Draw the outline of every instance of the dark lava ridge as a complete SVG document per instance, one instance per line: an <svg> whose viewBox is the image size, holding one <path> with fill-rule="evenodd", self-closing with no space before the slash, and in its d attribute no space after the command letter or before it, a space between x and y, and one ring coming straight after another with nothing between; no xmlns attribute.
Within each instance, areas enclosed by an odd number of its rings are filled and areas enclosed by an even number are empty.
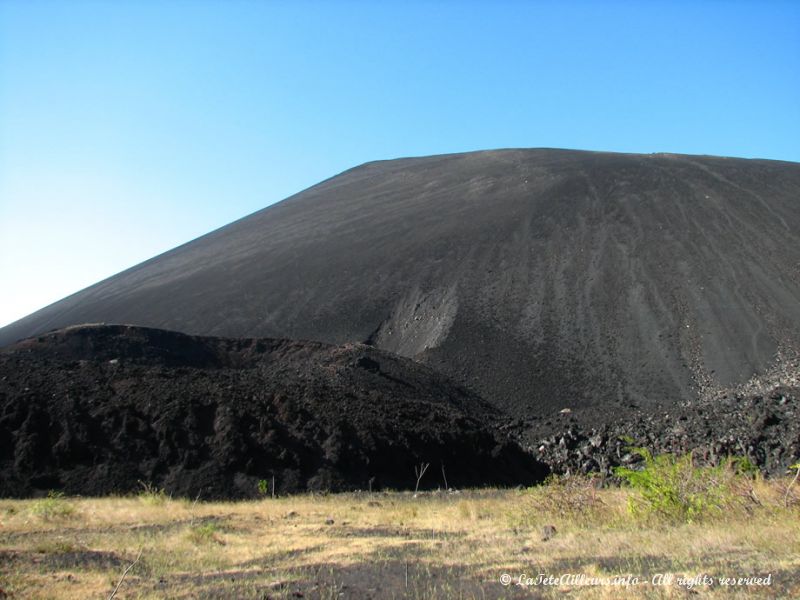
<svg viewBox="0 0 800 600"><path fill-rule="evenodd" d="M274 480L278 491L414 488L414 466L431 463L420 488L443 487L442 464L450 487L536 483L546 475L546 468L495 429L497 413L472 393L425 366L362 344L333 346L321 343L270 339L231 339L191 336L168 331L128 326L77 326L28 339L0 351L0 496L30 496L55 488L71 494L96 495L137 491L143 482L178 496L213 498L255 497L260 480Z"/></svg>

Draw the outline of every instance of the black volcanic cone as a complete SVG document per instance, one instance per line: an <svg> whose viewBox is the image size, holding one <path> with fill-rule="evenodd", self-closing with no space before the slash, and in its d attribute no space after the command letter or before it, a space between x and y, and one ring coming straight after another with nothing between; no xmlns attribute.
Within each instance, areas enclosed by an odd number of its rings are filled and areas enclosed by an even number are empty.
<svg viewBox="0 0 800 600"><path fill-rule="evenodd" d="M408 488L415 485L414 468L424 462L432 464L420 488L445 487L442 466L450 486L531 484L540 481L548 470L493 429L494 412L479 398L421 364L359 344L337 347L318 343L268 339L199 338L161 330L121 326L81 326L30 339L0 351L0 496L26 496L54 488L89 496L138 490L142 481L181 496L212 498L255 497L260 480L275 480L278 491Z"/></svg>
<svg viewBox="0 0 800 600"><path fill-rule="evenodd" d="M634 399L642 407L696 397L701 389L728 388L778 369L800 346L800 165L794 163L677 155L632 155L551 150L506 150L369 163L339 175L290 198L66 298L0 331L2 345L51 329L84 322L123 322L207 335L312 339L335 344L363 341L432 366L493 403L525 417L569 407L575 412Z"/></svg>

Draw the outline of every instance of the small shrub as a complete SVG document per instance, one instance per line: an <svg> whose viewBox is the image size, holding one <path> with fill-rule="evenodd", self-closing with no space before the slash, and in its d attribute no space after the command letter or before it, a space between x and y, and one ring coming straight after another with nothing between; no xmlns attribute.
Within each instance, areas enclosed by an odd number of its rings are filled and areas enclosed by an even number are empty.
<svg viewBox="0 0 800 600"><path fill-rule="evenodd" d="M542 485L529 489L527 493L530 500L528 513L528 524L543 518L568 520L577 525L594 523L599 518L607 519L607 508L598 491L598 482L594 477L582 476L566 476L550 475Z"/></svg>
<svg viewBox="0 0 800 600"><path fill-rule="evenodd" d="M749 477L756 477L760 472L757 466L746 456L744 457L729 457L727 461L726 466L737 475L741 475Z"/></svg>
<svg viewBox="0 0 800 600"><path fill-rule="evenodd" d="M188 529L187 537L192 543L199 544L204 544L212 542L221 543L216 534L220 530L217 524L213 522L208 522L203 524L192 526Z"/></svg>
<svg viewBox="0 0 800 600"><path fill-rule="evenodd" d="M269 488L269 483L266 479L262 479L258 481L258 489L259 493L263 496L266 496L269 492L270 486Z"/></svg>
<svg viewBox="0 0 800 600"><path fill-rule="evenodd" d="M45 520L49 520L71 516L75 511L74 506L65 499L63 493L50 490L46 498L35 501L31 506L30 510L32 514Z"/></svg>
<svg viewBox="0 0 800 600"><path fill-rule="evenodd" d="M631 448L630 451L644 458L643 468L637 470L626 467L616 467L613 472L638 492L628 498L628 511L635 516L653 515L669 519L690 522L719 514L731 501L731 484L737 470L749 470L750 460L744 459L737 463L730 463L712 467L699 467L694 465L692 453L679 457L669 454L654 456L646 448Z"/></svg>
<svg viewBox="0 0 800 600"><path fill-rule="evenodd" d="M146 484L140 481L139 482L143 489L138 496L139 500L145 504L153 506L162 506L169 498L169 497L163 488L158 488L149 483Z"/></svg>

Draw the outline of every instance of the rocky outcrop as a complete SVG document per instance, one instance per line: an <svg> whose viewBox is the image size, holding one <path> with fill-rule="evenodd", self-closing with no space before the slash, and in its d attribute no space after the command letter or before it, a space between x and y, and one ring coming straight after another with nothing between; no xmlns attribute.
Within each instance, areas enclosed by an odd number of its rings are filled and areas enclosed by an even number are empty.
<svg viewBox="0 0 800 600"><path fill-rule="evenodd" d="M544 478L548 469L492 427L495 418L486 403L426 367L361 344L340 347L288 340L199 338L160 330L120 326L83 326L32 338L0 352L0 496L28 496L56 488L72 494L92 495L132 492L147 484L181 497L236 498L257 496L261 480L283 493L307 490L401 489L415 486L414 468L425 462L432 465L420 488L444 487L443 469L451 487L532 484Z"/></svg>

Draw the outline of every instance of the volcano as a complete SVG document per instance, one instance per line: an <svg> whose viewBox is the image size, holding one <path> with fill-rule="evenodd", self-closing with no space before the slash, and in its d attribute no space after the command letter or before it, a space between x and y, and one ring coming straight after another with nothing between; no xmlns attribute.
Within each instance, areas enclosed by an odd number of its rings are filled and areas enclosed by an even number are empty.
<svg viewBox="0 0 800 600"><path fill-rule="evenodd" d="M0 330L0 345L80 323L122 323L206 336L310 340L337 345L360 342L424 364L508 413L521 417L554 413L567 407L575 414L619 415L619 408L632 404L653 409L762 381L793 377L800 343L800 165L788 162L664 154L644 155L534 149L490 151L366 163L74 294Z"/></svg>

